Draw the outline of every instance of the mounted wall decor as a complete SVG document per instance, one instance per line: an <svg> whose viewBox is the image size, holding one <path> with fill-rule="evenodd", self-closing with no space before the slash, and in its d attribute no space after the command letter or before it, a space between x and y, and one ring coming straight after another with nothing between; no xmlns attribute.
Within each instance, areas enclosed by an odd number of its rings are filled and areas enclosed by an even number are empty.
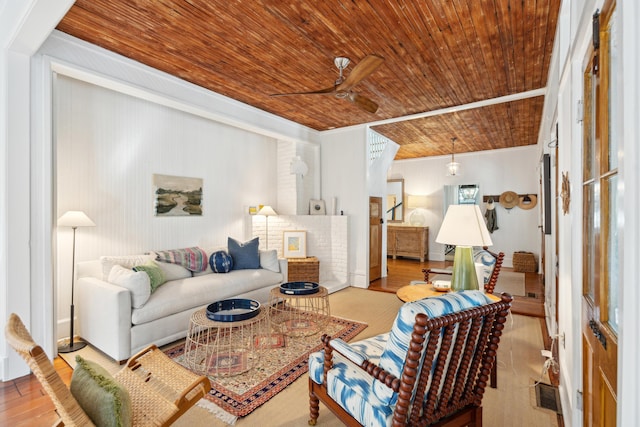
<svg viewBox="0 0 640 427"><path fill-rule="evenodd" d="M570 184L568 172L562 172L562 185L561 192L562 202L563 214L566 215L569 213L570 205Z"/></svg>
<svg viewBox="0 0 640 427"><path fill-rule="evenodd" d="M283 254L285 258L306 258L306 230L290 230L283 232Z"/></svg>
<svg viewBox="0 0 640 427"><path fill-rule="evenodd" d="M312 215L325 215L326 213L326 208L325 201L323 200L311 199L309 203L309 214Z"/></svg>
<svg viewBox="0 0 640 427"><path fill-rule="evenodd" d="M154 174L153 178L154 194L155 196L154 203L155 216L202 216L202 210L203 178L194 178Z"/></svg>

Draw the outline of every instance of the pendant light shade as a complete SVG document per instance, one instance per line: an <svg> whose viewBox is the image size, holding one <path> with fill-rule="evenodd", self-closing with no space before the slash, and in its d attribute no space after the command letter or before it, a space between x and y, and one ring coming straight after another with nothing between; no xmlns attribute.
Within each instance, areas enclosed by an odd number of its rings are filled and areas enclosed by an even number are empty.
<svg viewBox="0 0 640 427"><path fill-rule="evenodd" d="M459 175L460 164L456 162L455 161L454 155L455 149L455 143L456 137L452 137L452 145L451 162L447 163L446 168L446 176L454 176Z"/></svg>

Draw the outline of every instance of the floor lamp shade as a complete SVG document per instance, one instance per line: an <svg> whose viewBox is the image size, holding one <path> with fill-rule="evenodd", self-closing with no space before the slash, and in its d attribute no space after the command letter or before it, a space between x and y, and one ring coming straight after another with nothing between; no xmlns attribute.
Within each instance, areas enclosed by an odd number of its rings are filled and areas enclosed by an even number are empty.
<svg viewBox="0 0 640 427"><path fill-rule="evenodd" d="M83 211L68 211L59 218L57 223L58 227L71 227L73 231L72 260L71 287L70 322L70 329L69 342L58 347L58 353L69 353L80 349L86 346L86 343L82 342L74 342L74 296L75 274L75 247L76 229L79 227L92 227L96 225Z"/></svg>
<svg viewBox="0 0 640 427"><path fill-rule="evenodd" d="M481 212L477 205L450 205L447 211L436 240L437 243L452 245L456 246L451 284L451 289L455 291L464 290L478 289L477 275L473 258L473 246L485 247L493 245L492 241Z"/></svg>
<svg viewBox="0 0 640 427"><path fill-rule="evenodd" d="M257 215L261 215L267 217L265 218L266 226L266 249L268 250L268 240L269 235L268 230L268 217L271 216L277 216L277 214L271 206L267 205L261 208L257 213Z"/></svg>

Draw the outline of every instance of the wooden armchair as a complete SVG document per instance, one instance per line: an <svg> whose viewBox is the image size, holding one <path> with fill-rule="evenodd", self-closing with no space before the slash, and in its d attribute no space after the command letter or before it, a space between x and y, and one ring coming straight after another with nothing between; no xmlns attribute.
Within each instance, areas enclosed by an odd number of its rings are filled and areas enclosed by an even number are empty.
<svg viewBox="0 0 640 427"><path fill-rule="evenodd" d="M482 425L482 400L512 299L509 294L502 294L500 301L494 302L481 291L464 291L407 303L402 306L390 332L351 344L326 336L321 337L325 350L311 354L309 361L310 425L315 425L319 415L319 401L323 402L347 426L373 426Z"/></svg>
<svg viewBox="0 0 640 427"><path fill-rule="evenodd" d="M497 254L489 251L487 247L482 247L484 249L474 254L474 260L483 264L485 272L484 283L484 289L486 293L493 294L502 265L505 254L502 251ZM431 275L439 274L444 275L450 275L452 274L451 270L430 268L428 269L422 269L425 282L430 282L429 277Z"/></svg>
<svg viewBox="0 0 640 427"><path fill-rule="evenodd" d="M127 390L131 399L133 425L168 426L174 422L210 390L210 381L205 377L196 375L174 362L156 347L152 345L131 358L125 367L114 376L115 380ZM20 318L15 314L11 314L5 330L6 341L27 363L53 402L60 418L56 426L94 426L94 424L57 373L51 361L41 347L35 343Z"/></svg>

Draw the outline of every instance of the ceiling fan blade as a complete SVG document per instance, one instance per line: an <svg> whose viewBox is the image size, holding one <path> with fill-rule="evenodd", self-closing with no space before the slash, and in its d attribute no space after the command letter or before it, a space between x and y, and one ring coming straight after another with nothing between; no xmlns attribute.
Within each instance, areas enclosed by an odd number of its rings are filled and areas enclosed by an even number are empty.
<svg viewBox="0 0 640 427"><path fill-rule="evenodd" d="M373 114L377 112L378 108L378 104L368 98L363 96L356 93L350 93L348 99L356 105L361 108Z"/></svg>
<svg viewBox="0 0 640 427"><path fill-rule="evenodd" d="M367 56L357 64L343 82L339 84L336 88L337 91L349 91L352 86L354 86L367 77L372 73L384 62L384 58L374 54L372 54Z"/></svg>
<svg viewBox="0 0 640 427"><path fill-rule="evenodd" d="M334 93L336 89L335 86L333 86L328 88L319 90L317 91L306 92L284 93L272 94L269 96L281 96L300 95L308 95L321 94L321 95Z"/></svg>

